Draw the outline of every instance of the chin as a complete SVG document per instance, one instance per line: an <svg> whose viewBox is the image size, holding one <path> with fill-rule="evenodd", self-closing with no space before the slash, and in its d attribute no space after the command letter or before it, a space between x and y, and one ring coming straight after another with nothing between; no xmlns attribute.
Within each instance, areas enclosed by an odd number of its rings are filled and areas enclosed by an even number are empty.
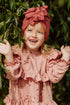
<svg viewBox="0 0 70 105"><path fill-rule="evenodd" d="M38 43L34 44L28 43L26 43L27 49L34 51L38 51L40 47L40 44Z"/></svg>
<svg viewBox="0 0 70 105"><path fill-rule="evenodd" d="M39 47L29 46L26 48L32 51L38 51Z"/></svg>

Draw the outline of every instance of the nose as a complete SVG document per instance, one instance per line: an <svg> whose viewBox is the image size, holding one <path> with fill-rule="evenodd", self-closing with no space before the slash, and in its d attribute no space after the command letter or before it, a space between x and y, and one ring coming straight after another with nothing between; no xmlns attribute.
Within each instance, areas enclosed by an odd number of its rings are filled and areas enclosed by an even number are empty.
<svg viewBox="0 0 70 105"><path fill-rule="evenodd" d="M36 31L33 31L32 35L33 37L37 37L37 35Z"/></svg>

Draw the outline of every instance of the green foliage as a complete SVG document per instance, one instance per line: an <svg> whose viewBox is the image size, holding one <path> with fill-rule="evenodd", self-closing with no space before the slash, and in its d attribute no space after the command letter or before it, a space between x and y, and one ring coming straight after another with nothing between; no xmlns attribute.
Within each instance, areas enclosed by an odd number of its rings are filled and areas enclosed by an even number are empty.
<svg viewBox="0 0 70 105"><path fill-rule="evenodd" d="M54 45L56 47L54 48L60 49L60 48L63 44L66 45L70 45L70 33L69 29L70 21L70 0L23 0L0 0L0 42L3 42L4 37L5 38L9 41L11 45L18 43L20 45L21 45L21 41L24 41L21 35L21 29L22 21L24 18L24 14L23 14L28 8L33 7L39 7L43 5L48 5L48 11L51 18L51 21L50 32L48 40L45 42L50 45ZM60 83L53 85L53 89L54 99L60 105L70 105L69 93L70 93L69 83L70 79L70 67L69 69L65 75L63 79L63 80L60 81ZM0 105L4 105L3 100L8 93L8 81L5 77L5 67L3 65L4 56L0 55Z"/></svg>

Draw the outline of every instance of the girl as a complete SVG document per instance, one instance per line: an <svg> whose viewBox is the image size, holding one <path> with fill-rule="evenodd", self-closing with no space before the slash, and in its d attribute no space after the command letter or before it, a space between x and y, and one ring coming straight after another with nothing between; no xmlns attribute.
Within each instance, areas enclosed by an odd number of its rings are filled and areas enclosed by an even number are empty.
<svg viewBox="0 0 70 105"><path fill-rule="evenodd" d="M44 50L44 42L47 38L49 34L50 24L50 18L47 11L48 7L49 6L43 6L41 7L31 8L27 10L24 14L25 14L25 19L23 20L22 27L22 34L24 39L26 39L23 46L20 48L16 45L11 47L8 41L6 40L4 40L6 44L0 43L0 53L4 55L5 55L5 61L4 61L6 69L10 70L6 72L7 74L6 76L9 80L9 93L5 99L4 101L6 105L58 105L53 101L52 94L52 83L56 83L60 81L64 75L67 70L69 66L70 52L70 47L68 46L64 47L64 46L61 47L61 51L59 51L55 49L52 48L52 49L45 53ZM60 57L62 53L62 57L60 59Z"/></svg>

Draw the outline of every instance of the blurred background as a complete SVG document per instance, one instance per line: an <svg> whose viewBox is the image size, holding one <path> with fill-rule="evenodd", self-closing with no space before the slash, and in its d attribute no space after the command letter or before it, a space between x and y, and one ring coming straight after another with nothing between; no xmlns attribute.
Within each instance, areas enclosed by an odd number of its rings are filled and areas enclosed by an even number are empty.
<svg viewBox="0 0 70 105"><path fill-rule="evenodd" d="M70 45L70 27L69 29L70 23L70 0L0 0L0 42L3 42L4 37L5 38L9 41L11 45L18 43L20 47L21 45L21 41L24 41L22 37L21 36L21 29L22 21L24 18L23 12L25 12L28 8L33 7L39 7L43 5L48 5L48 12L51 18L51 23L50 32L47 42L46 40L46 44L53 45L58 49L60 50L60 47L63 45ZM64 76L62 80L58 83L57 84L53 84L53 95L54 99L58 104L59 105L70 105L70 67L69 69ZM3 101L4 99L8 93L8 87L9 85L8 81L5 77L5 68L3 63L4 57L4 56L0 54L0 105L4 105Z"/></svg>

